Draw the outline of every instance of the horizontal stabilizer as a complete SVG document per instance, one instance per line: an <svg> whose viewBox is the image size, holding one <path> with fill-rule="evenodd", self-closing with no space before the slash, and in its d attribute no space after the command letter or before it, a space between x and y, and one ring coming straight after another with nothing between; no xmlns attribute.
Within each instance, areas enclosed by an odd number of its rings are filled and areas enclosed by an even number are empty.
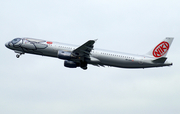
<svg viewBox="0 0 180 114"><path fill-rule="evenodd" d="M156 59L151 62L158 63L164 63L165 62L167 58L166 57L163 57Z"/></svg>

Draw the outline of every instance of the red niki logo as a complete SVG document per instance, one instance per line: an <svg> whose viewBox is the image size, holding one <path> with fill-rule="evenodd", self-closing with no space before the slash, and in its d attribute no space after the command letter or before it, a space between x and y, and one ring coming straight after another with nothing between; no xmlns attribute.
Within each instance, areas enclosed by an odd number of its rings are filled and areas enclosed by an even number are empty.
<svg viewBox="0 0 180 114"><path fill-rule="evenodd" d="M153 51L153 56L156 57L161 57L162 56L168 51L169 47L169 43L164 41L162 42L156 46L154 50Z"/></svg>
<svg viewBox="0 0 180 114"><path fill-rule="evenodd" d="M52 42L48 41L47 40L47 44L52 44Z"/></svg>

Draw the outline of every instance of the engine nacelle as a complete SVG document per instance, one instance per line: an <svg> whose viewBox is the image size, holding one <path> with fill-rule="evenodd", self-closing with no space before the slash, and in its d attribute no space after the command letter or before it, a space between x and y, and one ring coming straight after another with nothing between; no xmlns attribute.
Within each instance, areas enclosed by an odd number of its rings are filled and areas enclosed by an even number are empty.
<svg viewBox="0 0 180 114"><path fill-rule="evenodd" d="M60 59L69 60L71 59L71 52L62 51L58 51L57 57Z"/></svg>
<svg viewBox="0 0 180 114"><path fill-rule="evenodd" d="M77 64L75 62L71 61L64 61L64 66L70 68L76 68L77 66Z"/></svg>

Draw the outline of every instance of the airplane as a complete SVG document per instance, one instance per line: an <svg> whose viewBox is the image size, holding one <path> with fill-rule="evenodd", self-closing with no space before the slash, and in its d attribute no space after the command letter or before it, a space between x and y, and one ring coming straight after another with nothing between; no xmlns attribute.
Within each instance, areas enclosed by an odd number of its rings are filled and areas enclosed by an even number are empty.
<svg viewBox="0 0 180 114"><path fill-rule="evenodd" d="M87 69L88 64L94 65L97 66L106 66L124 68L146 68L157 67L170 66L174 64L165 60L167 60L167 59L166 55L174 38L170 37L167 37L146 54L142 55L138 55L119 52L103 50L101 49L96 49L95 50L94 45L97 40L90 40L83 44L83 45L79 46L68 44L49 41L39 39L29 38L16 38L6 43L5 46L10 49L17 53L16 57L19 58L21 55L26 53L39 55L53 57L58 58L64 60L64 66L70 68L75 68L79 67L85 70Z"/></svg>

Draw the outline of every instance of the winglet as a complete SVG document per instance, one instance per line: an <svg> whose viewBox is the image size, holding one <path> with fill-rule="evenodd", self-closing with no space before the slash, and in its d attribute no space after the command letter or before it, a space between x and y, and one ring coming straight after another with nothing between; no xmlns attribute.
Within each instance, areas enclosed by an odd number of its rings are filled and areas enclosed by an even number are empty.
<svg viewBox="0 0 180 114"><path fill-rule="evenodd" d="M93 40L96 42L98 39Z"/></svg>

